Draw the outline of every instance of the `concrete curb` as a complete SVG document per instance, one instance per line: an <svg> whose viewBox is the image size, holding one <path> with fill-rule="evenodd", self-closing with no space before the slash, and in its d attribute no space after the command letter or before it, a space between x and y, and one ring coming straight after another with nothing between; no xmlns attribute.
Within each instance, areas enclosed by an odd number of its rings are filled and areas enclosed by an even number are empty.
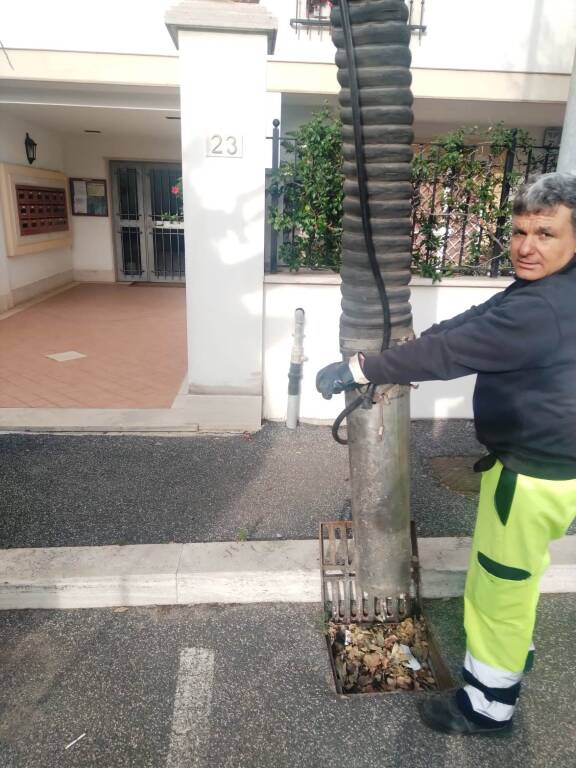
<svg viewBox="0 0 576 768"><path fill-rule="evenodd" d="M59 609L170 604L284 602L308 603L320 602L319 544L316 540L222 542L204 543L0 550L0 609ZM452 597L462 595L470 547L470 538L427 538L419 540L423 596L431 598ZM542 592L576 592L576 539L568 537L551 545L552 564L542 581Z"/></svg>
<svg viewBox="0 0 576 768"><path fill-rule="evenodd" d="M36 432L88 432L92 433L125 432L199 432L199 425L185 409L103 409L29 408L0 408L0 431L21 432L31 431Z"/></svg>

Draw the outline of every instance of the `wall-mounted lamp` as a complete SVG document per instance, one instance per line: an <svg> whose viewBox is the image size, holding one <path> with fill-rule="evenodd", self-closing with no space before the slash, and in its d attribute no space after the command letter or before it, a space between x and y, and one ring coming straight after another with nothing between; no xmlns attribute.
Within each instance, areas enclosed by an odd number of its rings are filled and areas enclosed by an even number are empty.
<svg viewBox="0 0 576 768"><path fill-rule="evenodd" d="M36 151L37 145L35 141L26 132L25 146L26 156L28 160L29 164L33 164L36 158Z"/></svg>

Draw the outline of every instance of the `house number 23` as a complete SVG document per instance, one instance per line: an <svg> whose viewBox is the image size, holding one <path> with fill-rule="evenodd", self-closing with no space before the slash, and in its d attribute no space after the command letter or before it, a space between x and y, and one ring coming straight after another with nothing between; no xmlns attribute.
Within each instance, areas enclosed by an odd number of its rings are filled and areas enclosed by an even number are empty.
<svg viewBox="0 0 576 768"><path fill-rule="evenodd" d="M213 157L242 158L242 137L236 135L226 134L215 134L209 135L207 143L207 156Z"/></svg>

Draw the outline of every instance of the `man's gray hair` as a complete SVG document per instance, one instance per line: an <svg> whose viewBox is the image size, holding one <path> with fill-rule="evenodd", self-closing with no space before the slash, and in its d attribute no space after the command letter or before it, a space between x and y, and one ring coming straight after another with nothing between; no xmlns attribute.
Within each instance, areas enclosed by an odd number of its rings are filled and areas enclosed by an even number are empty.
<svg viewBox="0 0 576 768"><path fill-rule="evenodd" d="M519 215L530 213L535 213L556 208L561 204L571 209L572 225L576 232L576 173L566 172L555 172L532 177L516 191L513 203L513 215Z"/></svg>

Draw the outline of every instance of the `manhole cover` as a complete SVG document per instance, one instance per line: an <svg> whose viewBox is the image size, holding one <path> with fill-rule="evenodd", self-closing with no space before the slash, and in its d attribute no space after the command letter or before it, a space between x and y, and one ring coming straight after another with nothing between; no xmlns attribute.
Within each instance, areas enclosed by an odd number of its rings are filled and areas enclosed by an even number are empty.
<svg viewBox="0 0 576 768"><path fill-rule="evenodd" d="M479 494L481 474L474 472L473 467L475 463L480 457L476 456L467 455L465 456L441 456L429 458L426 463L430 468L434 476L439 482L450 490L468 496L475 496Z"/></svg>

